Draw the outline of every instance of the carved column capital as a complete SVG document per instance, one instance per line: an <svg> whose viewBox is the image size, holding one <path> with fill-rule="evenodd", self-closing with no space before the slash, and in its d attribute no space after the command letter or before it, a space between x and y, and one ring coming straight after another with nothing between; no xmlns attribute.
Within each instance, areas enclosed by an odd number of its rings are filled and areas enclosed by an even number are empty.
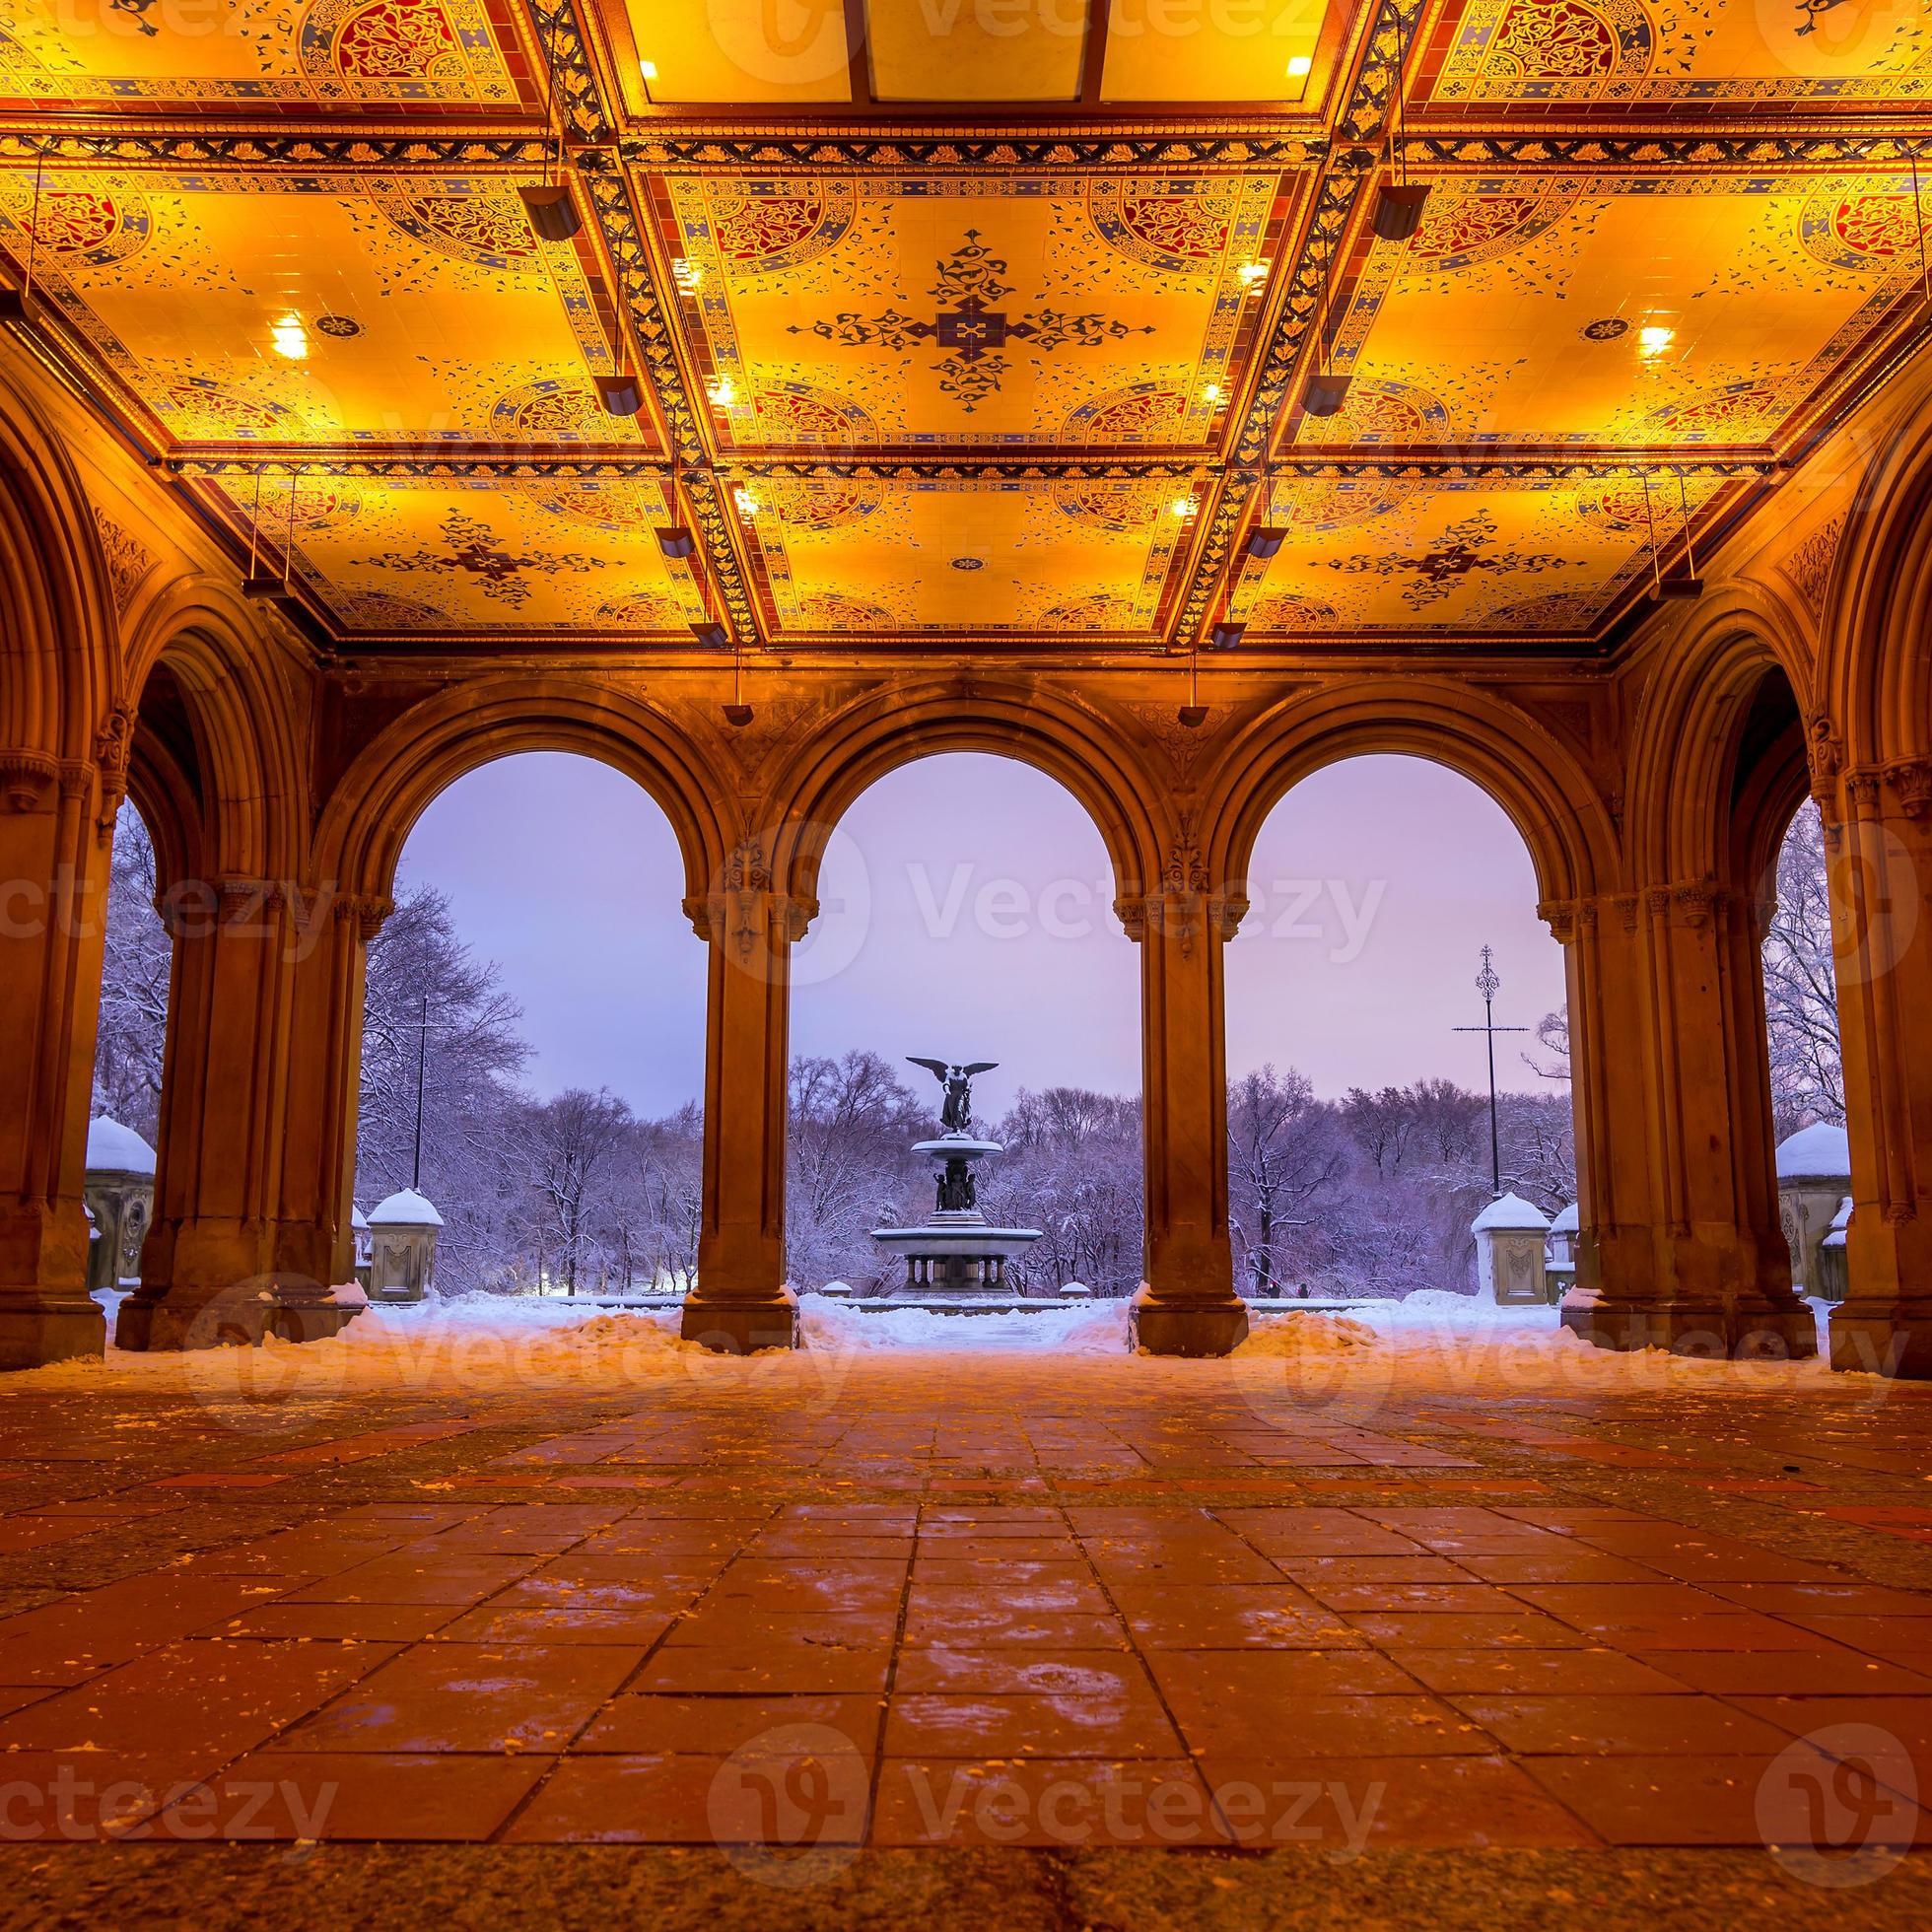
<svg viewBox="0 0 1932 1932"><path fill-rule="evenodd" d="M1932 810L1932 759L1914 759L1896 762L1886 768L1886 775L1907 818L1917 821Z"/></svg>
<svg viewBox="0 0 1932 1932"><path fill-rule="evenodd" d="M51 754L26 748L0 749L0 801L8 811L24 812L39 808L51 794L58 780L60 764Z"/></svg>
<svg viewBox="0 0 1932 1932"><path fill-rule="evenodd" d="M332 900L332 913L337 920L355 926L359 937L366 943L377 937L387 919L394 912L394 901L386 896L342 894Z"/></svg>

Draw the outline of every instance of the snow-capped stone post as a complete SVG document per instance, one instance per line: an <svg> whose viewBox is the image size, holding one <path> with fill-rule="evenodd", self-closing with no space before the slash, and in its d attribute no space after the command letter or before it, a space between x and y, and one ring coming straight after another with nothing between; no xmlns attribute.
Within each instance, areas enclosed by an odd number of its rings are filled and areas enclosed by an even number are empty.
<svg viewBox="0 0 1932 1932"><path fill-rule="evenodd" d="M1562 1295L1574 1285L1576 1277L1576 1251L1580 1229L1579 1204L1571 1203L1560 1209L1551 1224L1546 1243L1545 1257L1551 1299L1560 1302Z"/></svg>
<svg viewBox="0 0 1932 1932"><path fill-rule="evenodd" d="M377 1302L419 1302L432 1284L437 1242L443 1219L435 1207L415 1189L403 1189L386 1198L370 1212L368 1219L372 1245L370 1297Z"/></svg>
<svg viewBox="0 0 1932 1932"><path fill-rule="evenodd" d="M1787 1137L1776 1148L1776 1171L1780 1219L1790 1253L1794 1288L1814 1296L1822 1292L1821 1248L1842 1202L1851 1190L1849 1139L1845 1128L1818 1122Z"/></svg>
<svg viewBox="0 0 1932 1932"><path fill-rule="evenodd" d="M1848 1194L1843 1200L1819 1247L1819 1280L1813 1292L1823 1299L1835 1304L1843 1301L1848 1291L1848 1230L1853 1211L1853 1201Z"/></svg>
<svg viewBox="0 0 1932 1932"><path fill-rule="evenodd" d="M1545 1253L1551 1224L1549 1218L1530 1203L1510 1192L1490 1201L1471 1224L1476 1241L1479 1292L1483 1298L1499 1305L1531 1305L1549 1302Z"/></svg>
<svg viewBox="0 0 1932 1932"><path fill-rule="evenodd" d="M140 1135L104 1115L90 1120L87 1138L84 1201L97 1232L90 1253L87 1282L89 1293L114 1288L138 1278L142 1246L152 1217L157 1161L155 1151Z"/></svg>

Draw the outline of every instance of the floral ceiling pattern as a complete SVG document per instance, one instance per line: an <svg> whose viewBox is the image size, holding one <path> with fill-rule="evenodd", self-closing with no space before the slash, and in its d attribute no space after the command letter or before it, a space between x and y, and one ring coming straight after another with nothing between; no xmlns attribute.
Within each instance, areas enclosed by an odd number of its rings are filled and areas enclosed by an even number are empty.
<svg viewBox="0 0 1932 1932"><path fill-rule="evenodd" d="M1246 624L1243 648L1412 639L1590 647L1880 382L1925 305L1925 204L1911 160L1932 129L1932 0L1260 0L1186 36L1128 32L1118 7L1047 44L1031 15L1009 34L909 8L828 7L791 35L696 0L212 0L195 32L155 0L17 0L0 29L0 263L39 352L74 378L327 636L370 650L553 635L688 654L702 625L744 645L833 649L848 636L933 650L1187 647L1223 619ZM1402 159L1429 196L1413 239L1380 239L1373 224L1398 91ZM561 228L521 191L544 182L569 195ZM1344 387L1331 414L1301 406L1316 372Z"/></svg>

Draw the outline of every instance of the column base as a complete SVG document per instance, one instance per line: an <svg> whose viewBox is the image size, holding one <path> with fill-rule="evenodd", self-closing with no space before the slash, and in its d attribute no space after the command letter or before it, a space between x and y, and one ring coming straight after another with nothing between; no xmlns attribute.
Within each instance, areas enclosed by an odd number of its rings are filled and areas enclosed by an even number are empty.
<svg viewBox="0 0 1932 1932"><path fill-rule="evenodd" d="M338 1301L331 1290L311 1281L270 1279L246 1281L199 1296L183 1285L152 1298L134 1292L121 1306L115 1326L115 1346L128 1351L176 1351L227 1346L259 1346L268 1335L282 1342L310 1342L334 1337L367 1309L367 1300Z"/></svg>
<svg viewBox="0 0 1932 1932"><path fill-rule="evenodd" d="M52 1362L83 1357L101 1357L105 1349L105 1323L101 1305L87 1295L39 1295L0 1300L0 1371L30 1368Z"/></svg>
<svg viewBox="0 0 1932 1932"><path fill-rule="evenodd" d="M1130 1300L1129 1347L1155 1355L1203 1358L1225 1356L1238 1346L1250 1332L1246 1305L1236 1296L1224 1301L1184 1302L1161 1299L1144 1283Z"/></svg>
<svg viewBox="0 0 1932 1932"><path fill-rule="evenodd" d="M681 1307L680 1337L717 1352L740 1354L769 1349L795 1349L801 1346L796 1296L789 1289L780 1289L778 1297L709 1300L696 1293L688 1294Z"/></svg>
<svg viewBox="0 0 1932 1932"><path fill-rule="evenodd" d="M1838 1371L1875 1373L1898 1379L1932 1379L1932 1307L1918 1306L1898 1307L1848 1301L1831 1309L1828 1318L1831 1368Z"/></svg>
<svg viewBox="0 0 1932 1932"><path fill-rule="evenodd" d="M1624 1351L1653 1347L1684 1355L1713 1359L1774 1360L1811 1358L1818 1353L1815 1316L1808 1306L1744 1308L1683 1302L1639 1303L1606 1301L1571 1291L1560 1304L1560 1325L1600 1348Z"/></svg>

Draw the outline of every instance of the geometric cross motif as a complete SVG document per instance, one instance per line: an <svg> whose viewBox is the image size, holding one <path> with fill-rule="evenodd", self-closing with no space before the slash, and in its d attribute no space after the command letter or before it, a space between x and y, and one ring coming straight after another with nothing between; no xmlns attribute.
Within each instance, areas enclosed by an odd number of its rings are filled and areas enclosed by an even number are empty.
<svg viewBox="0 0 1932 1932"><path fill-rule="evenodd" d="M940 390L959 397L963 413L972 414L985 395L998 392L1008 365L1000 352L1010 339L1050 350L1071 343L1091 348L1136 333L1154 333L1152 324L1134 327L1091 311L1071 315L1052 309L1013 318L997 305L1015 291L999 278L1007 264L979 242L979 231L970 228L961 246L935 264L939 280L927 292L944 306L928 321L890 310L867 319L848 310L831 320L789 325L789 333L808 333L851 346L875 344L898 353L929 340L950 353L931 367L941 376Z"/></svg>
<svg viewBox="0 0 1932 1932"><path fill-rule="evenodd" d="M1446 529L1431 549L1416 556L1391 553L1324 560L1326 567L1341 574L1388 577L1407 572L1415 574L1415 581L1404 588L1402 600L1414 610L1445 596L1457 581L1476 572L1517 572L1532 575L1549 570L1578 567L1575 561L1554 556L1511 551L1484 552L1483 546L1497 530L1487 512L1479 512Z"/></svg>
<svg viewBox="0 0 1932 1932"><path fill-rule="evenodd" d="M486 597L520 608L530 596L531 586L519 574L531 570L551 575L564 570L608 568L608 559L577 553L514 555L502 549L497 535L485 524L452 510L442 520L441 529L451 554L447 556L421 549L407 555L388 553L369 560L376 566L402 572L464 572L474 577Z"/></svg>

